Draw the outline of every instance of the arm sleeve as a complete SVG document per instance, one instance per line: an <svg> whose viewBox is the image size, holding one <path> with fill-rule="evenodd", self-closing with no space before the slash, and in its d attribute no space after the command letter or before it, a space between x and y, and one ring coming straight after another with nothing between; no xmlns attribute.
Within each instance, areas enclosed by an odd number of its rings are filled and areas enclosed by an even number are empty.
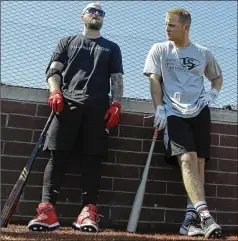
<svg viewBox="0 0 238 241"><path fill-rule="evenodd" d="M162 75L161 66L161 59L160 61L161 52L159 48L158 44L154 44L149 51L149 52L146 59L144 68L143 73L144 75L149 76L149 74L156 74L160 76Z"/></svg>
<svg viewBox="0 0 238 241"><path fill-rule="evenodd" d="M68 42L68 38L65 38L61 39L53 52L52 56L51 57L50 61L47 67L46 72L46 74L49 69L52 62L57 61L62 63L66 68L66 64L68 60L68 53L67 55L68 48L67 50Z"/></svg>
<svg viewBox="0 0 238 241"><path fill-rule="evenodd" d="M118 45L116 45L112 52L111 58L110 69L110 74L119 73L124 74L122 60L122 56L120 48Z"/></svg>
<svg viewBox="0 0 238 241"><path fill-rule="evenodd" d="M206 60L206 65L205 69L204 74L208 80L212 80L217 78L222 75L222 71L218 63L213 55L210 50L206 50L206 56L205 54Z"/></svg>

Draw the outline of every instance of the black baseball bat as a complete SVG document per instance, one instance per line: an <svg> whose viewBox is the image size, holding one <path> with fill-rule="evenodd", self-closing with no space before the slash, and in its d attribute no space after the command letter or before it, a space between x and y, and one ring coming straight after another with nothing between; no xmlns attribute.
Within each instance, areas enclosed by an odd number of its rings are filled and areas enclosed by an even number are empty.
<svg viewBox="0 0 238 241"><path fill-rule="evenodd" d="M39 150L40 149L45 137L51 123L55 115L56 114L52 111L41 134L30 157L30 158L27 163L20 175L8 198L2 210L1 215L1 227L5 227L6 228L12 216L15 211L27 180L32 167Z"/></svg>

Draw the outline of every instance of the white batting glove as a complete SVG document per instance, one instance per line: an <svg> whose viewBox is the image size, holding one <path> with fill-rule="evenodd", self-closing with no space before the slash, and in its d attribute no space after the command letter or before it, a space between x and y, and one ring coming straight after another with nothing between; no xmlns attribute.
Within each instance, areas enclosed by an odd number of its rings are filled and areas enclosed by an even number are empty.
<svg viewBox="0 0 238 241"><path fill-rule="evenodd" d="M162 105L158 105L156 108L155 116L154 121L154 127L158 127L159 131L160 130L164 129L167 123L167 118L165 110L165 107Z"/></svg>
<svg viewBox="0 0 238 241"><path fill-rule="evenodd" d="M202 102L203 102L209 106L210 108L210 106L215 100L218 96L219 92L214 88L209 91L204 93L200 96Z"/></svg>

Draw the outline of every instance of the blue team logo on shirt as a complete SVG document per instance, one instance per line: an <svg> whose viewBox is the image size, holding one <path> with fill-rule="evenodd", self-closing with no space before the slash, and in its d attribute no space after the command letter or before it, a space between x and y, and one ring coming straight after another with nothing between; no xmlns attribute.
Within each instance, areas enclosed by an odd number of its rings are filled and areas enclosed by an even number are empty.
<svg viewBox="0 0 238 241"><path fill-rule="evenodd" d="M198 66L199 64L200 66L200 62L197 60L193 58L189 57L184 57L186 58L180 58L180 61L179 61L181 65L189 70L190 70Z"/></svg>

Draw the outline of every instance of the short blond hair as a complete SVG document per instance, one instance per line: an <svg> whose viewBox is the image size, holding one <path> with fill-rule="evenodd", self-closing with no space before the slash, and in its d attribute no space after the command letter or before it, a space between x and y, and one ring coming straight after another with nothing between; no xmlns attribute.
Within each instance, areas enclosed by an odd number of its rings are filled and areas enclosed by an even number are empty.
<svg viewBox="0 0 238 241"><path fill-rule="evenodd" d="M182 24L186 24L191 25L191 15L188 10L181 8L174 8L176 9L172 9L168 11L167 10L166 16L177 15L179 16L179 19Z"/></svg>

